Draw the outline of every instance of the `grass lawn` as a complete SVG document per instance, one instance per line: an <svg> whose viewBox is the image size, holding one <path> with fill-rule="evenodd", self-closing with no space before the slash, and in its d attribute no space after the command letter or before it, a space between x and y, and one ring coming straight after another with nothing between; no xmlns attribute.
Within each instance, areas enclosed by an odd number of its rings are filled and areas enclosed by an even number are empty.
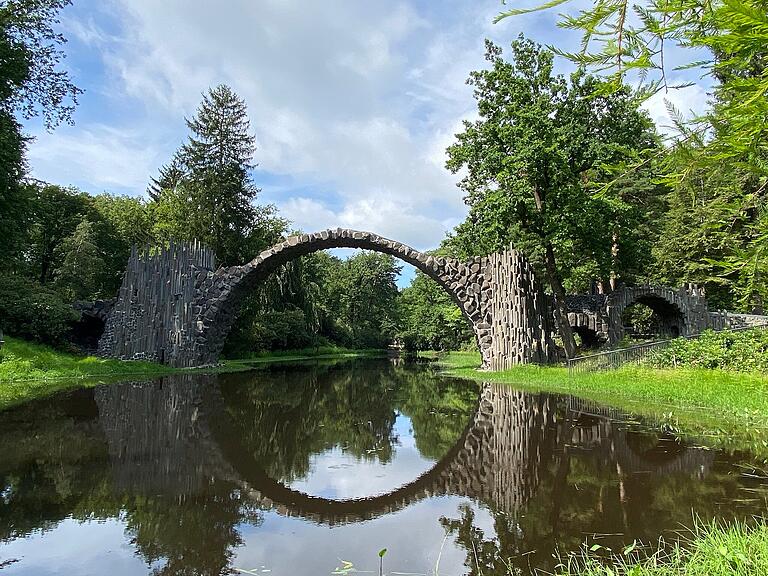
<svg viewBox="0 0 768 576"><path fill-rule="evenodd" d="M504 372L486 372L476 370L480 362L479 353L451 352L438 358L448 374L486 382L503 382L526 390L566 393L662 421L678 428L680 432L711 437L722 449L748 449L763 458L768 458L768 375L692 368L677 368L673 370L652 369L628 365L617 370L575 374L570 377L565 367L521 366Z"/></svg>
<svg viewBox="0 0 768 576"><path fill-rule="evenodd" d="M56 391L68 388L90 386L111 380L132 375L153 377L173 373L174 369L163 365L147 362L130 362L69 354L46 346L14 338L6 337L4 346L0 352L0 409L37 397L47 395Z"/></svg>

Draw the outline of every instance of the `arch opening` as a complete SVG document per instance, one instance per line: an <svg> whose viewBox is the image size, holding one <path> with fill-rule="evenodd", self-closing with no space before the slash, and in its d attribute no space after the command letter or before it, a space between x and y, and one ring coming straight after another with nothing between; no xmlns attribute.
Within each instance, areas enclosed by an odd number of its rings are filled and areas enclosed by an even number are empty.
<svg viewBox="0 0 768 576"><path fill-rule="evenodd" d="M631 339L636 340L661 339L675 338L684 332L684 315L678 306L661 296L654 294L645 294L638 297L623 309L621 315L621 321L624 333Z"/></svg>
<svg viewBox="0 0 768 576"><path fill-rule="evenodd" d="M314 234L294 236L262 253L245 265L226 269L224 273L216 272L210 276L197 304L203 312L203 322L198 324L198 333L203 335L208 344L203 363L211 363L219 356L244 300L257 284L263 282L280 267L299 258L324 250L335 248L356 248L390 255L415 267L437 283L458 307L474 334L476 344L482 354L489 339L484 337L489 331L490 326L482 326L487 306L482 297L482 290L490 285L486 277L487 258L478 258L465 262L421 253L404 244L370 233L338 229L334 231L328 230Z"/></svg>
<svg viewBox="0 0 768 576"><path fill-rule="evenodd" d="M577 344L580 350L591 350L599 348L602 344L603 341L598 334L597 331L587 326L572 326L572 330L577 337Z"/></svg>
<svg viewBox="0 0 768 576"><path fill-rule="evenodd" d="M408 350L398 311L400 292L397 277L406 261L383 251L367 249L349 249L350 254L329 253L330 249L317 250L297 257L264 274L242 296L242 305L249 310L242 318L236 309L232 328L226 339L223 352L226 357L234 357L254 351L305 349L336 345L354 349L386 349L395 346ZM451 317L456 330L473 340L473 324L446 287L437 284L434 294L440 293L439 300L456 306L456 315ZM433 284L435 278L419 274Z"/></svg>

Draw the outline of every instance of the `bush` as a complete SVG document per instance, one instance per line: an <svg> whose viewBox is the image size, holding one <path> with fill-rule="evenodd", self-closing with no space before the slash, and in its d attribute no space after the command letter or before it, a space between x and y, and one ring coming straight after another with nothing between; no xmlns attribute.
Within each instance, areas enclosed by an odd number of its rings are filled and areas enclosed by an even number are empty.
<svg viewBox="0 0 768 576"><path fill-rule="evenodd" d="M690 340L682 338L676 339L667 347L654 353L647 361L650 366L665 368L683 366L749 372L768 372L768 329L753 329L735 332L722 332L706 331L696 338Z"/></svg>
<svg viewBox="0 0 768 576"><path fill-rule="evenodd" d="M9 334L26 339L56 345L63 343L66 339L74 322L80 317L56 292L27 279L10 275L0 275L0 329Z"/></svg>

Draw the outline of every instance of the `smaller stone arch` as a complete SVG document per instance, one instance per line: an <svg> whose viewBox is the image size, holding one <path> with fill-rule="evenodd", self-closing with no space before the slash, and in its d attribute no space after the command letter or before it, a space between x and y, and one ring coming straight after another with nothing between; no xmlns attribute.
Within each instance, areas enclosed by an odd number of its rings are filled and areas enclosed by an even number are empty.
<svg viewBox="0 0 768 576"><path fill-rule="evenodd" d="M646 304L659 314L662 322L662 329L669 336L687 336L697 334L709 327L711 323L707 302L703 290L693 285L688 285L678 289L666 287L645 285L647 286L623 287L607 295L605 308L608 318L608 344L612 346L617 344L625 335L622 319L625 309L636 303Z"/></svg>

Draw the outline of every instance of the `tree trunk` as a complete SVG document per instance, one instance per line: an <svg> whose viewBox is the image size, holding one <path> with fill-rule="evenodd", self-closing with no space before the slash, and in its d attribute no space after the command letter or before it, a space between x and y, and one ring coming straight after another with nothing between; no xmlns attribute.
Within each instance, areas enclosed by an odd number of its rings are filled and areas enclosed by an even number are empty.
<svg viewBox="0 0 768 576"><path fill-rule="evenodd" d="M610 288L612 292L616 290L618 282L618 255L619 251L618 238L618 230L614 229L612 233L611 256Z"/></svg>
<svg viewBox="0 0 768 576"><path fill-rule="evenodd" d="M546 242L546 270L548 279L554 298L555 307L554 311L555 317L563 343L567 358L572 358L576 356L576 346L571 327L568 320L568 313L565 298L565 291L562 282L557 271L554 252L551 242Z"/></svg>

